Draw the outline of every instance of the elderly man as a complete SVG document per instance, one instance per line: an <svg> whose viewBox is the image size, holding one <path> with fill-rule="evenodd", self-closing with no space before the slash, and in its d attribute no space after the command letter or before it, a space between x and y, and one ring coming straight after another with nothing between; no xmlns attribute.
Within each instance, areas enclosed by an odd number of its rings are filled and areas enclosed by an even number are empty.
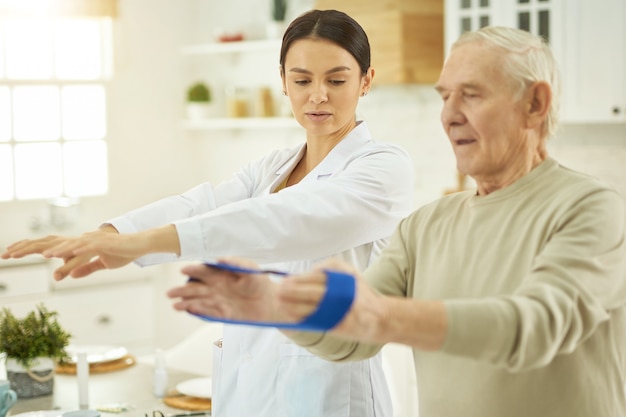
<svg viewBox="0 0 626 417"><path fill-rule="evenodd" d="M196 281L170 291L169 296L179 299L174 308L221 319L270 322L279 327L311 315L332 285L331 270L349 271L356 276L355 298L335 325L324 332L287 332L293 340L319 355L333 361L358 360L375 354L388 341L413 346L422 417L625 416L626 408L624 389L626 360L626 255L624 202L617 193L595 179L562 166L547 154L546 141L556 129L558 108L558 74L550 49L540 38L516 29L491 27L464 34L454 45L435 86L443 101L441 120L456 156L458 170L474 178L478 189L449 195L419 209L403 220L382 256L361 275L343 263L327 263L309 274L289 277L280 283L263 276L230 272L195 264L182 270ZM251 266L243 260L233 260L234 265Z"/></svg>

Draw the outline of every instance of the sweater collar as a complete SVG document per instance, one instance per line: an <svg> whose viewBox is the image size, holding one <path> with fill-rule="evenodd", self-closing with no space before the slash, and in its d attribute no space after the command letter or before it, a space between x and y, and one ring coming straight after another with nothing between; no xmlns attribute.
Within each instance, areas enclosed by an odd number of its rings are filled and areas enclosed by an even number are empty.
<svg viewBox="0 0 626 417"><path fill-rule="evenodd" d="M558 168L559 164L552 157L548 157L527 174L520 178L510 185L495 191L485 196L473 195L471 200L475 203L483 203L498 201L502 199L505 199L517 193L536 181L538 179L550 174L554 170Z"/></svg>

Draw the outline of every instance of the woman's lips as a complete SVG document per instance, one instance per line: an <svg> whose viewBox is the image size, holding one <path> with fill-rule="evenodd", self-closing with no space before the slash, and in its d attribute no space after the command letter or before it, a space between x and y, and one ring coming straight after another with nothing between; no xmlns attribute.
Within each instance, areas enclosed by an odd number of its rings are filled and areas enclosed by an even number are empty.
<svg viewBox="0 0 626 417"><path fill-rule="evenodd" d="M307 112L306 115L310 120L318 122L323 121L331 117L331 113L327 112Z"/></svg>

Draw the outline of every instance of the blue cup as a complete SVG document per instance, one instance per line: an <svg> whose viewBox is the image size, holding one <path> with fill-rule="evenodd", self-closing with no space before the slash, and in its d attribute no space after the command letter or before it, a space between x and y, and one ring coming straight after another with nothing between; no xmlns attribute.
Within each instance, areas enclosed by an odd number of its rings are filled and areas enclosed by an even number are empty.
<svg viewBox="0 0 626 417"><path fill-rule="evenodd" d="M0 417L5 417L8 411L15 403L17 399L17 395L16 392L10 389L10 382L7 380L0 380Z"/></svg>

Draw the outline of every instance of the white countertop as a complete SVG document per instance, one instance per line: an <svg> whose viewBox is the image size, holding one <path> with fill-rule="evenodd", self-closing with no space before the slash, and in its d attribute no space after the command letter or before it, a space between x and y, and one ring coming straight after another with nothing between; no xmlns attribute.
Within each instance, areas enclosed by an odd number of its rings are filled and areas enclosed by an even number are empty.
<svg viewBox="0 0 626 417"><path fill-rule="evenodd" d="M166 405L152 394L152 378L153 366L139 362L131 367L123 370L89 375L88 395L91 409L119 404L127 404L131 410L117 414L105 413L101 412L101 416L144 417L147 412L150 417L153 410L161 410L165 416L173 414L184 414L188 411L172 408ZM46 410L59 410L70 411L79 409L77 379L75 375L64 375L56 374L55 378L53 394L29 399L19 399L9 411L7 417L14 416L21 413ZM168 391L174 389L178 383L199 376L175 370L168 370Z"/></svg>
<svg viewBox="0 0 626 417"><path fill-rule="evenodd" d="M22 258L10 259L0 259L0 268L4 268L20 266L28 265L43 264L50 262L50 260L40 255L28 255ZM0 244L0 252L5 248Z"/></svg>

